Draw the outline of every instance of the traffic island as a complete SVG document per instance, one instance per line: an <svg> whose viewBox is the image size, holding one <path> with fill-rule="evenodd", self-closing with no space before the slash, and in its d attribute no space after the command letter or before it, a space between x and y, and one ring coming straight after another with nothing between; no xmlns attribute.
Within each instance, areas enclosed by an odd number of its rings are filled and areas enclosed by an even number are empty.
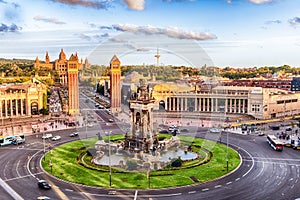
<svg viewBox="0 0 300 200"><path fill-rule="evenodd" d="M48 152L45 159L41 159L42 165L45 170L58 178L74 183L78 183L90 186L94 186L107 188L138 189L156 189L190 185L195 184L200 184L223 176L237 168L241 162L239 154L234 150L216 142L197 138L179 136L182 143L190 143L192 149L200 155L198 159L185 162L179 167L175 167L170 164L163 168L158 170L143 171L133 170L129 171L122 168L98 165L92 163L93 155L87 155L88 149L93 149L95 144L99 138L93 138L84 140L80 140L64 144L55 148ZM123 138L120 134L109 137L112 142L116 142ZM227 166L226 157L228 160L228 171L226 170Z"/></svg>

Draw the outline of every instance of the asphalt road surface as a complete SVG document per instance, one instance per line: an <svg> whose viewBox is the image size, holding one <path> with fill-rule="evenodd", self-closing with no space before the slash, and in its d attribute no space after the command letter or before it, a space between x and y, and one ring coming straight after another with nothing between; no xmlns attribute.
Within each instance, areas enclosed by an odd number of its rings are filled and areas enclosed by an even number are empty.
<svg viewBox="0 0 300 200"><path fill-rule="evenodd" d="M81 101L80 107L84 107L88 110L93 110L92 119L96 119L96 122L89 126L83 126L79 128L58 131L53 133L53 135L59 135L63 138L57 141L46 140L45 143L41 138L42 135L27 136L25 144L8 146L0 148L0 179L0 199L37 199L38 196L47 196L53 199L72 199L76 200L87 199L93 199L155 200L172 200L227 199L234 200L247 199L295 199L300 197L300 164L299 151L287 148L282 152L277 152L272 149L266 141L266 136L230 134L223 133L219 134L208 133L205 128L190 128L190 132L181 134L213 140L226 144L228 138L228 145L238 151L242 158L242 164L236 171L227 176L211 181L204 183L181 187L161 189L157 190L122 190L90 187L66 182L53 177L42 169L40 165L40 160L44 152L62 143L71 141L75 139L95 137L97 133L106 134L118 134L126 132L129 127L126 123L113 119L113 123L108 121L113 117L104 110L94 110L92 102L85 103ZM37 183L41 179L47 179L53 186L51 190L43 190L38 188ZM70 137L69 134L75 131L79 133L79 137ZM84 174L78 174L78 176L84 176Z"/></svg>
<svg viewBox="0 0 300 200"><path fill-rule="evenodd" d="M266 137L248 135L228 134L228 141L231 147L237 150L242 157L243 161L239 169L227 176L216 180L201 184L176 188L172 188L157 190L121 190L89 187L65 182L53 177L42 170L40 164L40 159L43 154L44 144L41 136L30 136L24 145L2 147L0 150L1 167L0 178L24 199L35 199L39 196L48 196L54 199L145 199L162 199L166 200L185 199L193 200L206 199L295 199L300 196L300 183L299 185L300 166L299 151L287 148L282 152L277 152L272 149L266 141ZM61 135L62 139L58 141L46 141L47 148L63 143L77 138L68 137L70 133L77 130L65 130L54 134ZM220 141L220 137L204 131L203 132L189 133L187 135ZM42 190L37 187L37 181L40 179L47 179L54 187L50 190ZM1 186L1 199L14 199ZM226 133L222 133L221 142L226 142ZM80 138L86 138L83 133L79 131ZM94 131L90 131L91 137Z"/></svg>

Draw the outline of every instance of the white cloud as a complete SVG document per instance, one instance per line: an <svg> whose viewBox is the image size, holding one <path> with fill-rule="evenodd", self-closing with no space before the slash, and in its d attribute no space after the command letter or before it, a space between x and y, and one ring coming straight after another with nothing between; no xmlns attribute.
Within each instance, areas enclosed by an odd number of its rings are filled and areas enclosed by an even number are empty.
<svg viewBox="0 0 300 200"><path fill-rule="evenodd" d="M183 39L200 40L204 40L217 39L216 35L209 33L206 32L202 33L190 31L183 31L175 27L159 28L153 26L147 25L149 26L140 26L129 24L124 24L126 25L120 24L116 24L112 26L115 30L124 32L137 33L141 33L149 35L156 35L154 34L160 35L164 35L172 38Z"/></svg>
<svg viewBox="0 0 300 200"><path fill-rule="evenodd" d="M300 23L300 18L298 17L294 17L294 18L289 20L289 23L294 26L297 25L299 25Z"/></svg>
<svg viewBox="0 0 300 200"><path fill-rule="evenodd" d="M50 18L43 16L37 15L39 16L35 16L33 19L37 21L42 21L47 23L60 24L65 24L67 23L57 20L59 19L54 18Z"/></svg>
<svg viewBox="0 0 300 200"><path fill-rule="evenodd" d="M106 0L102 1L96 0L51 0L51 1L69 5L74 6L80 6L93 8L98 9L106 9L111 1L112 0Z"/></svg>
<svg viewBox="0 0 300 200"><path fill-rule="evenodd" d="M127 5L129 9L136 10L140 11L145 9L145 0L123 0L126 5Z"/></svg>
<svg viewBox="0 0 300 200"><path fill-rule="evenodd" d="M246 0L248 1L255 4L260 4L269 3L273 1L274 0Z"/></svg>

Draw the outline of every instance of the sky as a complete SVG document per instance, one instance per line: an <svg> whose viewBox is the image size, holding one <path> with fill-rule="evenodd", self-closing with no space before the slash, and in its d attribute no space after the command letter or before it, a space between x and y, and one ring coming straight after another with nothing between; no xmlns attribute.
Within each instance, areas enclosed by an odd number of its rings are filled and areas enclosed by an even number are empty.
<svg viewBox="0 0 300 200"><path fill-rule="evenodd" d="M142 64L151 65L189 65L194 67L211 66L240 68L289 65L293 67L300 67L300 20L300 0L25 0L0 0L0 58L24 58L34 60L37 56L43 61L47 50L52 61L58 58L59 52L63 49L67 56L77 52L79 57L83 59L88 58L91 64L107 65L114 54L118 56L123 65L131 64L138 65ZM158 52L160 56L158 61L155 56Z"/></svg>

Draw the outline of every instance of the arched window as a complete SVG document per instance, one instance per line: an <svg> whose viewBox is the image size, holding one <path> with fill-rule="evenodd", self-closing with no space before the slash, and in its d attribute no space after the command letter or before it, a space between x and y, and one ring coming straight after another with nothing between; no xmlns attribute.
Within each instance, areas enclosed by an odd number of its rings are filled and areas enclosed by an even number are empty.
<svg viewBox="0 0 300 200"><path fill-rule="evenodd" d="M137 112L136 115L136 124L139 124L141 120L141 116L139 112Z"/></svg>
<svg viewBox="0 0 300 200"><path fill-rule="evenodd" d="M161 100L159 103L159 110L161 111L165 110L165 101Z"/></svg>
<svg viewBox="0 0 300 200"><path fill-rule="evenodd" d="M33 102L32 104L31 102L31 115L38 115L39 113L38 107L38 103L37 102Z"/></svg>

